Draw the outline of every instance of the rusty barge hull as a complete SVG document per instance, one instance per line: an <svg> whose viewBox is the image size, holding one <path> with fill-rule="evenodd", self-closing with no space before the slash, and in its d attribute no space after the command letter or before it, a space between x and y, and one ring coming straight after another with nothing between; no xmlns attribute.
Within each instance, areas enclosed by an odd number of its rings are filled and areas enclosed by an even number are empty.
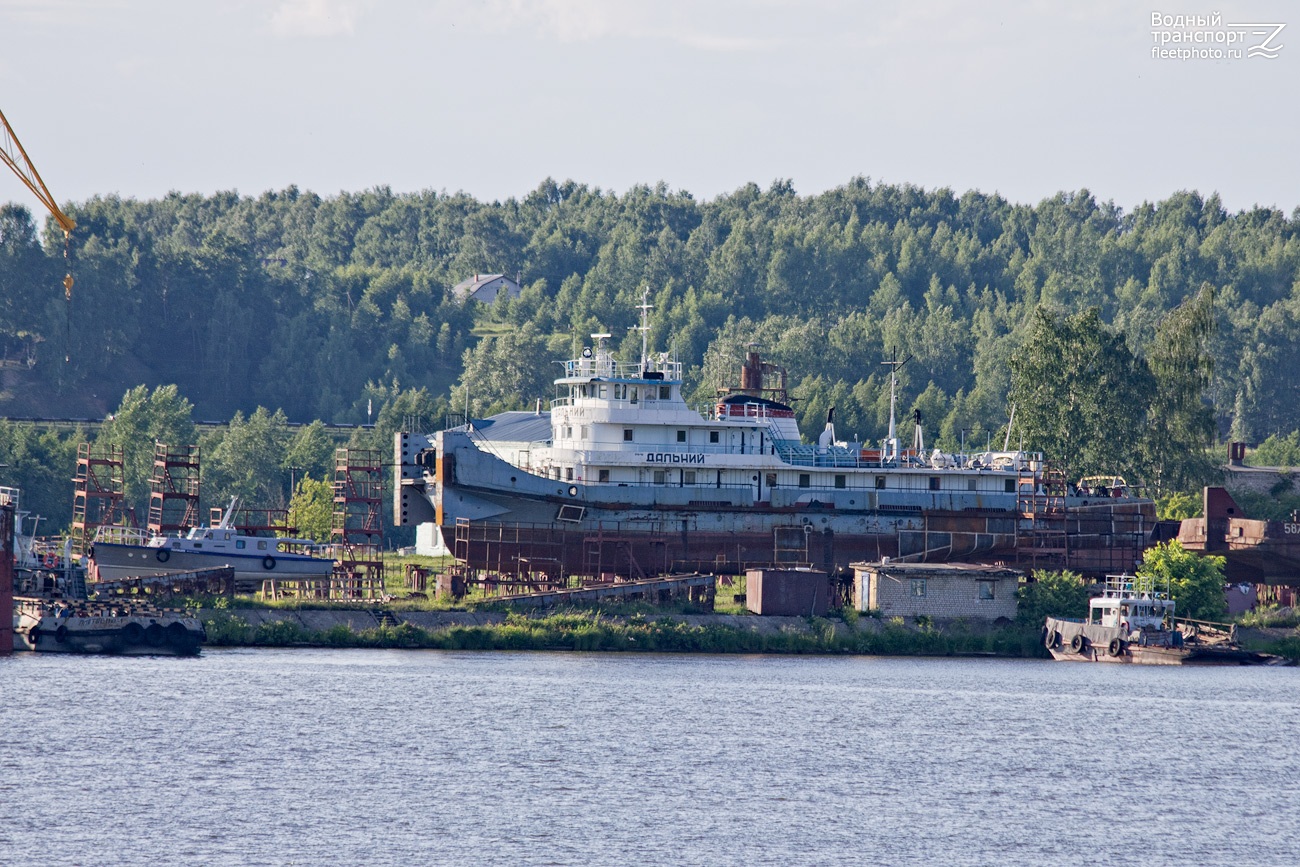
<svg viewBox="0 0 1300 867"><path fill-rule="evenodd" d="M455 558L470 568L507 573L646 575L697 569L734 573L769 564L805 563L828 571L844 570L853 562L889 557L918 562L1014 562L1032 568L1071 568L1092 576L1132 567L1141 557L1156 523L1152 502L1138 498L1067 497L1046 517L1016 490L994 493L958 491L938 493L866 489L846 484L844 489L778 488L766 491L761 502L750 487L649 487L597 485L554 480L530 473L478 448L455 430L428 437L438 450L436 462L398 491L399 510L434 519ZM926 469L906 471L924 478ZM1025 477L1031 492L1036 479Z"/></svg>

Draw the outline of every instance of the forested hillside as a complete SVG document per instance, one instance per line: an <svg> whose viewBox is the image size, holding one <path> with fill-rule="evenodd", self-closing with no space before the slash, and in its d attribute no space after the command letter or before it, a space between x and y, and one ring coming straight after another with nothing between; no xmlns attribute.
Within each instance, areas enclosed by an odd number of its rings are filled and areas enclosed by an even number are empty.
<svg viewBox="0 0 1300 867"><path fill-rule="evenodd" d="M889 407L885 359L894 349L904 358L902 407L920 409L931 438L951 448L963 437L980 445L1007 425L1015 354L1046 313L1066 318L1096 307L1095 326L1157 374L1213 361L1197 394L1217 435L1254 441L1300 428L1300 216L1262 208L1230 215L1216 198L1185 192L1126 211L1080 190L1026 206L984 194L878 184L859 178L824 194L800 197L786 182L747 187L705 203L661 185L614 193L549 179L523 198L485 204L461 193L395 194L385 188L325 197L292 188L255 197L172 195L160 200L97 198L67 208L78 223L70 263L76 282L70 308L63 302L63 236L47 226L42 234L24 206L0 207L0 339L6 363L0 414L104 417L132 386L175 384L197 419L225 419L266 407L294 421L364 422L369 404L431 417L464 407L463 373L476 416L549 397L555 366L594 331L611 331L630 358L640 351L635 325L642 286L651 289L651 348L673 352L688 364L693 394L702 401L735 372L743 345L755 342L766 357L789 368L804 432L818 431L832 405L841 437L881 438ZM1199 332L1204 358L1158 358L1158 333L1176 306L1203 297L1211 327ZM449 297L449 287L477 273L517 274L526 290L513 303L462 306ZM1151 395L1134 390L1145 411Z"/></svg>

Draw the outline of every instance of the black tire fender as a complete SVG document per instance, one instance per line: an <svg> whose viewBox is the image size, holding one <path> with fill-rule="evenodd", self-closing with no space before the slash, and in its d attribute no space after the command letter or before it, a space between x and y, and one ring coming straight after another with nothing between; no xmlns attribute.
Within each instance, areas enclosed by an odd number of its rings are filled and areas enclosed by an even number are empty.
<svg viewBox="0 0 1300 867"><path fill-rule="evenodd" d="M1078 633L1071 639L1070 646L1073 651L1077 653L1082 654L1086 652L1089 646L1088 639L1082 633Z"/></svg>
<svg viewBox="0 0 1300 867"><path fill-rule="evenodd" d="M1124 651L1124 642L1118 638L1113 638L1109 644L1107 650L1108 654L1113 657L1118 657L1122 655Z"/></svg>
<svg viewBox="0 0 1300 867"><path fill-rule="evenodd" d="M274 557L267 555L262 559L262 565L265 570L273 570L276 565L276 561Z"/></svg>
<svg viewBox="0 0 1300 867"><path fill-rule="evenodd" d="M166 636L168 644L172 647L179 650L184 649L190 644L189 630L180 622L172 622L166 629Z"/></svg>
<svg viewBox="0 0 1300 867"><path fill-rule="evenodd" d="M153 623L143 631L146 644L152 647L159 647L165 642L166 638L165 630L159 623Z"/></svg>
<svg viewBox="0 0 1300 867"><path fill-rule="evenodd" d="M165 548L160 548L155 555L156 559L160 562L167 562L170 558L170 551Z"/></svg>
<svg viewBox="0 0 1300 867"><path fill-rule="evenodd" d="M145 635L145 629L138 623L133 622L127 624L122 630L122 638L125 645L137 645L143 642Z"/></svg>

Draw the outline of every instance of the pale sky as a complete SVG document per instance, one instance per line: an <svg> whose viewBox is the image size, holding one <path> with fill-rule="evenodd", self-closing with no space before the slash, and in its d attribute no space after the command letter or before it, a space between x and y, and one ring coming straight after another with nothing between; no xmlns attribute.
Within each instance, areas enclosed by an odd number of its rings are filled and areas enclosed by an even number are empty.
<svg viewBox="0 0 1300 867"><path fill-rule="evenodd" d="M1185 188L1219 193L1229 209L1300 206L1300 125L1300 6L1282 2L1169 3L930 0L891 4L843 0L0 0L0 105L59 202L113 193L134 198L235 189L248 196L294 184L324 195L388 184L394 191L464 191L484 201L524 196L549 175L617 192L659 181L707 200L751 182L790 178L799 194L819 193L863 174L877 181L993 191L1025 204L1082 186L1126 209ZM1159 59L1152 48L1245 48L1265 40L1239 23L1287 25L1271 42L1276 57ZM1222 15L1218 27L1153 27L1152 13ZM41 209L13 175L0 170L0 198ZM1205 43L1156 43L1160 30L1207 34ZM1242 34L1236 44L1215 42L1215 32Z"/></svg>

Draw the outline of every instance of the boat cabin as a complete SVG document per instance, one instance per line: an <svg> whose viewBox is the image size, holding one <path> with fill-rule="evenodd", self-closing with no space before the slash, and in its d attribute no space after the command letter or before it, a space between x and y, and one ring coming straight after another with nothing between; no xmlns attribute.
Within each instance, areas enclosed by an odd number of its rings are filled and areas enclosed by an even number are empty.
<svg viewBox="0 0 1300 867"><path fill-rule="evenodd" d="M1168 594L1155 591L1153 580L1135 576L1109 576L1103 595L1090 599L1088 623L1105 627L1120 628L1130 631L1143 630L1161 630L1171 627L1175 604Z"/></svg>

